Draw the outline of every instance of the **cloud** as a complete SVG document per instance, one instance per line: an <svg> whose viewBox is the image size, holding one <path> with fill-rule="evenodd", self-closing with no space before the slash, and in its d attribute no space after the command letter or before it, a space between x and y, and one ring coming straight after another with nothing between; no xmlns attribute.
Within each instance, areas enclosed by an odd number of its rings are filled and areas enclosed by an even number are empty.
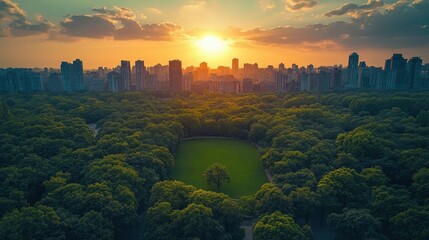
<svg viewBox="0 0 429 240"><path fill-rule="evenodd" d="M24 36L35 35L39 34L48 33L53 26L53 24L44 19L42 15L36 15L35 17L36 19L34 23L28 20L27 17L26 12L22 9L16 3L9 0L0 0L0 37L17 36Z"/></svg>
<svg viewBox="0 0 429 240"><path fill-rule="evenodd" d="M402 4L397 4L388 8L383 11L374 11L368 14L360 14L352 18L348 21L337 21L326 24L313 24L302 27L283 26L279 27L266 29L258 28L247 30L236 29L232 32L228 32L230 37L243 41L247 41L256 45L271 45L294 46L300 46L304 48L357 48L361 47L368 48L406 48L429 47L429 18L426 16L429 11L429 3L426 1L408 1ZM371 9L368 5L365 9Z"/></svg>
<svg viewBox="0 0 429 240"><path fill-rule="evenodd" d="M202 0L192 0L187 4L183 6L182 5L182 10L185 11L197 11L201 9L206 5L206 1Z"/></svg>
<svg viewBox="0 0 429 240"><path fill-rule="evenodd" d="M356 16L356 13L359 13L371 11L376 9L384 5L383 1L379 0L370 0L366 3L361 5L360 6L354 3L346 3L336 9L333 10L324 14L324 15L328 17L345 15L346 14L351 14L355 16Z"/></svg>
<svg viewBox="0 0 429 240"><path fill-rule="evenodd" d="M319 3L318 2L317 0L283 0L284 3L287 10L292 11L296 11L304 9L312 8Z"/></svg>
<svg viewBox="0 0 429 240"><path fill-rule="evenodd" d="M114 34L116 28L113 22L102 16L94 15L72 15L59 24L62 26L62 33L69 36L79 37L94 38L102 38L110 36Z"/></svg>
<svg viewBox="0 0 429 240"><path fill-rule="evenodd" d="M260 8L264 11L266 11L274 9L276 7L276 3L272 0L260 0L259 3Z"/></svg>
<svg viewBox="0 0 429 240"><path fill-rule="evenodd" d="M65 35L73 37L92 38L111 38L119 40L133 40L137 39L156 40L171 40L179 36L181 31L183 30L181 26L171 23L147 24L141 24L136 21L136 14L130 9L116 6L112 9L104 8L92 8L94 14L84 15L72 15L63 20L60 24L62 28L60 32Z"/></svg>
<svg viewBox="0 0 429 240"><path fill-rule="evenodd" d="M162 13L162 11L156 8L147 8L146 10L153 15L161 15Z"/></svg>
<svg viewBox="0 0 429 240"><path fill-rule="evenodd" d="M100 14L105 16L109 16L114 18L118 18L135 19L136 17L135 13L130 9L128 8L123 7L113 6L113 9L111 10L105 7L99 8L93 8L92 11Z"/></svg>

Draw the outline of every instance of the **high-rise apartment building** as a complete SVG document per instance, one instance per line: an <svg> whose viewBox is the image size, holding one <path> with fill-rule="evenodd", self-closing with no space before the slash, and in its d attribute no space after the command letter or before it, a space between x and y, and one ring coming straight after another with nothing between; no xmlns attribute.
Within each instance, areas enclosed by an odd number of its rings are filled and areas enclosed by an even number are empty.
<svg viewBox="0 0 429 240"><path fill-rule="evenodd" d="M73 63L63 62L61 64L61 71L62 81L64 85L64 91L70 92L77 91L83 91L84 87L83 78L84 80L83 67L83 63L80 59L76 59Z"/></svg>
<svg viewBox="0 0 429 240"><path fill-rule="evenodd" d="M353 52L349 57L348 62L347 75L346 88L353 89L358 88L358 74L359 70L358 68L359 60L359 56L357 53Z"/></svg>
<svg viewBox="0 0 429 240"><path fill-rule="evenodd" d="M420 89L422 88L421 79L422 59L419 57L413 57L408 61L407 66L407 72L408 88L411 89Z"/></svg>
<svg viewBox="0 0 429 240"><path fill-rule="evenodd" d="M182 62L179 60L171 60L173 61L169 61L169 82L170 92L172 92L176 93L181 91L183 75L182 70Z"/></svg>
<svg viewBox="0 0 429 240"><path fill-rule="evenodd" d="M122 91L129 91L131 88L131 70L130 61L126 61L122 60L121 62L120 71L120 75L119 90Z"/></svg>
<svg viewBox="0 0 429 240"><path fill-rule="evenodd" d="M386 78L386 88L389 89L399 89L401 90L408 89L408 83L406 75L407 60L403 58L402 54L394 54L391 58L386 60L385 66Z"/></svg>
<svg viewBox="0 0 429 240"><path fill-rule="evenodd" d="M235 58L233 59L232 60L232 75L236 78L238 77L239 67L239 59Z"/></svg>
<svg viewBox="0 0 429 240"><path fill-rule="evenodd" d="M139 60L135 62L136 80L136 90L144 90L145 85L144 80L145 80L146 70L144 61L140 60Z"/></svg>
<svg viewBox="0 0 429 240"><path fill-rule="evenodd" d="M117 92L120 90L119 88L121 76L122 75L117 72L114 71L107 73L107 90L113 92Z"/></svg>

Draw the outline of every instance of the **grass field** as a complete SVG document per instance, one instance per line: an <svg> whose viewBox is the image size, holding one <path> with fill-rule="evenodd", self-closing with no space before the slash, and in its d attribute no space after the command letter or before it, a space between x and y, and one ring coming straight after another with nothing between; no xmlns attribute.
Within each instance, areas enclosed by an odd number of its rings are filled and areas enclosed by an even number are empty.
<svg viewBox="0 0 429 240"><path fill-rule="evenodd" d="M260 186L268 181L263 169L258 152L256 147L246 141L230 139L194 139L183 142L179 145L175 160L175 166L171 175L172 179L178 180L202 189L224 193L232 197L236 197L253 194L260 188ZM226 167L231 179L230 183L226 182L219 189L214 185L208 185L205 180L203 173L211 164L217 162Z"/></svg>

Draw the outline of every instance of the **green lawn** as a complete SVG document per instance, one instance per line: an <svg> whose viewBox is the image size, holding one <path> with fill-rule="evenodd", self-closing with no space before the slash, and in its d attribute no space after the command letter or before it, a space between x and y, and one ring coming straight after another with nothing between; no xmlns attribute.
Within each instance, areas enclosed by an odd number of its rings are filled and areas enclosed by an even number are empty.
<svg viewBox="0 0 429 240"><path fill-rule="evenodd" d="M259 189L261 185L267 182L267 178L264 172L260 158L256 147L246 141L230 139L194 139L182 142L179 146L175 159L175 164L171 176L172 179L178 180L202 189L225 193L232 197L236 197L253 194ZM203 175L204 171L213 163L218 162L226 167L232 180L223 184L218 191L217 186L207 184Z"/></svg>

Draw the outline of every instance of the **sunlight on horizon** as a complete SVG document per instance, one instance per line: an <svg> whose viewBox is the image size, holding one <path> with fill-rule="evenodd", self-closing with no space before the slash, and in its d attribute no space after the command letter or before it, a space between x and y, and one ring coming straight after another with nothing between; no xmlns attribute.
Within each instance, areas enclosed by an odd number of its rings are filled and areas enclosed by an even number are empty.
<svg viewBox="0 0 429 240"><path fill-rule="evenodd" d="M196 44L204 54L214 54L218 55L223 53L227 50L228 46L228 42L214 35L206 35L196 40Z"/></svg>

